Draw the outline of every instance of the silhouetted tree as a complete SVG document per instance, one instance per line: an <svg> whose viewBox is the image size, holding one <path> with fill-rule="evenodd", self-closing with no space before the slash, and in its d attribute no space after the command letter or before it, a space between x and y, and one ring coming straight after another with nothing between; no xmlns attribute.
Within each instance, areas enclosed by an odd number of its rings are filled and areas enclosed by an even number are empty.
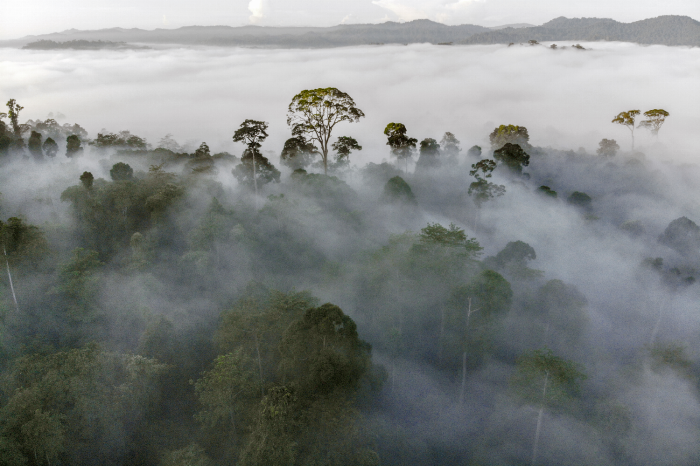
<svg viewBox="0 0 700 466"><path fill-rule="evenodd" d="M238 178L241 183L249 182L253 185L257 203L258 187L258 178L265 183L275 180L279 181L279 173L274 167L260 152L261 142L265 140L268 136L266 131L268 126L266 122L247 119L241 124L239 129L233 134L233 142L243 142L248 146L241 159L241 164L234 169L234 175ZM260 165L261 176L257 175L256 157Z"/></svg>
<svg viewBox="0 0 700 466"><path fill-rule="evenodd" d="M450 132L446 132L441 139L440 144L441 150L444 155L450 157L454 157L458 155L461 150L460 145L460 141Z"/></svg>
<svg viewBox="0 0 700 466"><path fill-rule="evenodd" d="M402 177L396 176L388 180L384 188L382 199L385 202L397 202L415 205L416 201L415 197L410 187Z"/></svg>
<svg viewBox="0 0 700 466"><path fill-rule="evenodd" d="M47 156L51 158L55 157L58 151L58 144L50 137L49 136L44 142L42 146L43 150L46 155Z"/></svg>
<svg viewBox="0 0 700 466"><path fill-rule="evenodd" d="M35 131L32 131L30 136L28 140L28 147L29 151L32 155L36 161L42 161L44 156L42 149L41 140L41 134Z"/></svg>
<svg viewBox="0 0 700 466"><path fill-rule="evenodd" d="M76 135L69 135L66 140L67 145L66 150L66 157L71 158L80 154L84 150L81 146L81 142L80 138Z"/></svg>
<svg viewBox="0 0 700 466"><path fill-rule="evenodd" d="M321 155L317 147L305 139L303 135L299 135L286 140L280 156L281 163L294 170L301 168L304 169L308 167L313 161L316 156Z"/></svg>
<svg viewBox="0 0 700 466"><path fill-rule="evenodd" d="M620 148L614 139L611 140L607 139L602 139L599 144L599 148L596 151L599 156L610 157L615 156L617 152Z"/></svg>
<svg viewBox="0 0 700 466"><path fill-rule="evenodd" d="M391 146L391 154L397 158L397 162L403 159L406 161L406 172L407 174L408 160L412 155L417 143L417 139L413 138L410 138L406 135L407 131L406 127L401 123L394 123L392 122L387 125L383 133L388 137L387 145Z"/></svg>
<svg viewBox="0 0 700 466"><path fill-rule="evenodd" d="M427 138L420 142L419 158L417 162L416 169L421 169L439 166L440 146L435 139Z"/></svg>
<svg viewBox="0 0 700 466"><path fill-rule="evenodd" d="M115 181L124 181L133 179L133 170L130 165L122 162L117 162L119 163L114 164L110 170L110 177Z"/></svg>
<svg viewBox="0 0 700 466"><path fill-rule="evenodd" d="M494 159L495 159L501 162L512 172L516 174L522 174L522 166L528 166L530 157L521 147L520 145L516 144L506 143L501 148L494 151Z"/></svg>

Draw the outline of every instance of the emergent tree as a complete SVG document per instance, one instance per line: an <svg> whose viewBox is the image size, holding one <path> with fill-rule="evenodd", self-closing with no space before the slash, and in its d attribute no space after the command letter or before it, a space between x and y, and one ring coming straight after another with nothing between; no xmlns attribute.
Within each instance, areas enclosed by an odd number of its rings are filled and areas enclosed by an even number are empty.
<svg viewBox="0 0 700 466"><path fill-rule="evenodd" d="M331 134L337 124L345 121L356 122L365 115L356 105L353 99L347 94L335 88L319 88L311 90L305 90L294 96L288 108L287 123L292 129L293 134L300 134L307 135L311 141L315 141L319 143L324 169L324 173L327 174L327 163Z"/></svg>
<svg viewBox="0 0 700 466"><path fill-rule="evenodd" d="M397 160L405 159L406 163L406 174L407 172L408 160L411 156L413 151L415 148L418 141L414 138L410 138L406 135L407 130L404 124L391 122L387 125L383 133L388 137L387 146L388 144L391 148L392 155L396 156Z"/></svg>
<svg viewBox="0 0 700 466"><path fill-rule="evenodd" d="M655 109L644 112L645 119L639 123L638 127L649 129L653 135L658 137L658 133L665 120L669 115L669 113L662 109Z"/></svg>
<svg viewBox="0 0 700 466"><path fill-rule="evenodd" d="M635 120L637 116L641 113L639 110L630 110L625 112L620 112L612 121L612 123L619 124L627 127L631 131L632 141L632 149L634 149L634 138Z"/></svg>

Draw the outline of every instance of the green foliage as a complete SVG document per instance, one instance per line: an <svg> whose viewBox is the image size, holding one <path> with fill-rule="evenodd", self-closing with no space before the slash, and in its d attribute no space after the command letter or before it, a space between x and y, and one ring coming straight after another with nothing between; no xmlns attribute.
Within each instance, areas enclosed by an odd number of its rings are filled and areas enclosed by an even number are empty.
<svg viewBox="0 0 700 466"><path fill-rule="evenodd" d="M302 318L296 321L285 331L280 347L282 358L280 367L285 380L297 383L300 388L300 395L305 397L331 393L337 390L344 391L357 389L361 378L370 367L371 359L370 355L371 347L358 336L356 323L337 306L328 303L319 307L308 309Z"/></svg>
<svg viewBox="0 0 700 466"><path fill-rule="evenodd" d="M522 167L529 165L530 156L517 144L505 143L501 148L494 151L494 158L504 164L512 172L518 174L522 174Z"/></svg>
<svg viewBox="0 0 700 466"><path fill-rule="evenodd" d="M122 162L117 162L119 163L114 164L110 170L110 177L115 181L125 181L133 179L133 170L130 165Z"/></svg>
<svg viewBox="0 0 700 466"><path fill-rule="evenodd" d="M122 131L117 134L113 133L98 133L97 138L89 143L99 149L115 148L135 150L143 150L148 149L149 146L145 139L132 134L128 131Z"/></svg>
<svg viewBox="0 0 700 466"><path fill-rule="evenodd" d="M531 269L527 266L527 261L536 259L536 251L528 244L521 241L509 242L504 249L499 252L495 257L487 259L484 263L490 265L492 264L497 270L502 270L512 277L520 279L532 279L541 277L543 273L542 271Z"/></svg>
<svg viewBox="0 0 700 466"><path fill-rule="evenodd" d="M97 251L86 250L82 248L76 248L73 252L71 258L60 268L55 293L62 298L65 309L66 316L73 321L86 322L93 320L96 316L99 287L99 280L95 273L104 265L98 259L99 255Z"/></svg>
<svg viewBox="0 0 700 466"><path fill-rule="evenodd" d="M310 90L304 90L294 96L288 108L287 123L291 128L294 135L306 135L311 141L315 141L319 144L325 173L327 173L327 167L329 147L332 132L336 125L342 122L357 122L366 115L357 107L353 99L347 94L335 88L318 88Z"/></svg>
<svg viewBox="0 0 700 466"><path fill-rule="evenodd" d="M58 146L54 139L50 137L48 137L44 142L42 146L43 150L46 155L47 156L51 158L55 157L58 151Z"/></svg>
<svg viewBox="0 0 700 466"><path fill-rule="evenodd" d="M485 179L491 177L496 167L496 161L489 159L484 159L472 165L472 169L469 174L475 177L476 181L472 182L469 187L468 194L474 197L474 200L478 207L488 200L505 195L505 186L489 182Z"/></svg>
<svg viewBox="0 0 700 466"><path fill-rule="evenodd" d="M280 155L280 159L282 164L287 166L294 170L308 167L319 154L318 148L304 138L302 135L288 139L285 143L282 151Z"/></svg>
<svg viewBox="0 0 700 466"><path fill-rule="evenodd" d="M35 131L32 131L30 136L28 140L28 147L29 151L37 162L43 160L43 156L44 156L42 148L42 138L41 134Z"/></svg>
<svg viewBox="0 0 700 466"><path fill-rule="evenodd" d="M18 267L27 268L31 270L36 268L40 265L41 261L49 252L48 244L42 231L37 226L29 225L19 217L11 217L5 222L0 221L0 244L4 250L0 251L12 267Z"/></svg>
<svg viewBox="0 0 700 466"><path fill-rule="evenodd" d="M92 188L94 181L94 177L91 172L86 171L80 176L80 180L84 187L88 190Z"/></svg>
<svg viewBox="0 0 700 466"><path fill-rule="evenodd" d="M400 203L412 205L416 205L417 203L414 195L410 187L406 181L398 175L386 182L381 200L384 202L395 203Z"/></svg>
<svg viewBox="0 0 700 466"><path fill-rule="evenodd" d="M83 152L83 148L81 146L81 141L78 136L73 134L74 135L69 135L66 139L66 157L71 158L79 155Z"/></svg>
<svg viewBox="0 0 700 466"><path fill-rule="evenodd" d="M412 157L413 151L416 147L418 141L414 138L410 138L406 135L407 131L406 127L401 123L394 123L392 122L387 125L383 133L388 137L387 145L390 146L392 155L398 158L397 160L405 159L408 164L408 159Z"/></svg>
<svg viewBox="0 0 700 466"><path fill-rule="evenodd" d="M588 195L586 193L575 191L566 199L568 204L583 208L591 208L592 198Z"/></svg>
<svg viewBox="0 0 700 466"><path fill-rule="evenodd" d="M234 352L219 356L215 359L212 369L203 373L201 378L194 384L195 393L202 408L196 415L197 420L210 427L230 428L235 430L237 419L244 414L251 404L250 400L260 395L260 387L257 379L254 360L245 354L244 349L239 347Z"/></svg>
<svg viewBox="0 0 700 466"><path fill-rule="evenodd" d="M561 406L573 398L578 396L580 389L579 383L587 378L578 365L554 355L550 349L539 349L524 353L516 360L516 371L511 381L511 387L515 389L518 396L528 403L549 406Z"/></svg>
<svg viewBox="0 0 700 466"><path fill-rule="evenodd" d="M235 167L232 172L240 184L251 189L258 183L262 185L272 182L279 182L281 174L267 158L260 154L255 154L249 150L246 150L241 158L240 164Z"/></svg>
<svg viewBox="0 0 700 466"><path fill-rule="evenodd" d="M489 136L489 139L493 150L499 149L508 143L515 144L527 148L529 147L529 136L527 128L510 124L508 125L501 125L495 129Z"/></svg>
<svg viewBox="0 0 700 466"><path fill-rule="evenodd" d="M557 192L553 190L548 186L542 185L537 190L537 192L548 197L551 197L555 199L558 197Z"/></svg>
<svg viewBox="0 0 700 466"><path fill-rule="evenodd" d="M21 139L21 128L19 122L19 114L23 107L16 103L16 99L9 99L6 105L8 108L7 116L10 120L13 129L14 135L16 139Z"/></svg>
<svg viewBox="0 0 700 466"><path fill-rule="evenodd" d="M625 112L620 112L612 121L612 123L621 125L627 127L631 131L632 141L632 149L634 149L634 136L635 120L637 116L641 113L640 110L630 110Z"/></svg>
<svg viewBox="0 0 700 466"><path fill-rule="evenodd" d="M67 464L83 464L96 461L106 465L124 459L131 453L126 430L142 420L146 407L150 404L155 381L167 368L153 360L135 356L103 352L95 344L84 347L46 355L34 354L17 359L7 379L9 397L0 410L0 445L11 445L16 464L22 464L21 458L34 464L43 464L44 459L50 463Z"/></svg>

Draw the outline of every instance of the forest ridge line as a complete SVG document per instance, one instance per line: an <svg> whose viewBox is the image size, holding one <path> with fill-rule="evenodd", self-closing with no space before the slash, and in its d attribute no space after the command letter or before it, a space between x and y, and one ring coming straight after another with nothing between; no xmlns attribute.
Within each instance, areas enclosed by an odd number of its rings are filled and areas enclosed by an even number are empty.
<svg viewBox="0 0 700 466"><path fill-rule="evenodd" d="M667 15L628 23L624 23L605 18L571 18L559 17L539 26L525 27L497 27L491 28L468 24L451 26L424 19L402 23L388 22L377 24L356 24L325 27L213 26L188 26L175 29L157 29L153 30L114 28L95 30L70 30L40 35L30 35L14 40L0 41L0 46L23 46L38 41L65 42L79 40L152 44L162 44L291 48L328 48L345 46L424 43L447 45L502 44L525 42L530 40L545 41L577 40L582 41L618 41L652 45L683 46L700 46L700 22L688 16Z"/></svg>

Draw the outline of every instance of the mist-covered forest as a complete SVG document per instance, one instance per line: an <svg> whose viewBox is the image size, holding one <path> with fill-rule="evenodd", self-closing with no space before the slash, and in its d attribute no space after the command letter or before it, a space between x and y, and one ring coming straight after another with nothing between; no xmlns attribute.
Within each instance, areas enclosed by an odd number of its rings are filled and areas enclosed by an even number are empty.
<svg viewBox="0 0 700 466"><path fill-rule="evenodd" d="M629 138L591 140L597 151L533 146L527 127L500 121L484 136L489 145L457 140L452 127L429 138L398 121L374 129L386 139L386 149L364 165L354 163L364 143L352 124L366 117L352 97L332 87L299 92L289 105L284 146L272 148L266 141L272 132L265 120L244 120L229 136L245 148L241 153L213 152L205 141L187 149L170 133L156 142L117 128L90 135L79 123L25 118L22 103L10 98L0 120L0 234L3 274L0 280L0 465L522 465L688 465L700 462L700 317L698 313L700 254L699 166L678 161L660 141L673 116L661 109L622 110L611 122L630 130ZM640 133L656 142L639 148Z"/></svg>

